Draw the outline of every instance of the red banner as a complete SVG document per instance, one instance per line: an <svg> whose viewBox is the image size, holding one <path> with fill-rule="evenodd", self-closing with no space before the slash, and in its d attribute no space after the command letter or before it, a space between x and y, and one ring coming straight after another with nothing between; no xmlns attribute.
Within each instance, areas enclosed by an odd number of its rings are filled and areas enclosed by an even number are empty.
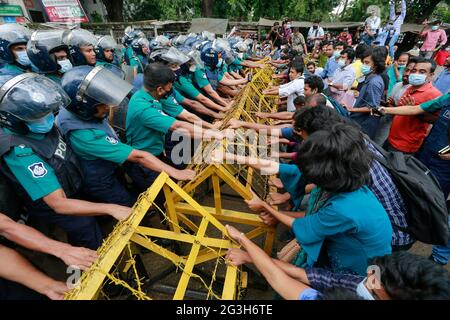
<svg viewBox="0 0 450 320"><path fill-rule="evenodd" d="M41 0L44 7L50 22L72 22L79 23L90 22L84 11L79 1L77 0Z"/></svg>

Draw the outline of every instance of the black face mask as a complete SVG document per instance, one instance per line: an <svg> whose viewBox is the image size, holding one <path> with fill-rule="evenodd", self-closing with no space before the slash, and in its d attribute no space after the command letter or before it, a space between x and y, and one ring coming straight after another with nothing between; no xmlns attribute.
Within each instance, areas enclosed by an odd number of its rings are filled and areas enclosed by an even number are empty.
<svg viewBox="0 0 450 320"><path fill-rule="evenodd" d="M314 31L315 30L318 29L318 26L313 26Z"/></svg>

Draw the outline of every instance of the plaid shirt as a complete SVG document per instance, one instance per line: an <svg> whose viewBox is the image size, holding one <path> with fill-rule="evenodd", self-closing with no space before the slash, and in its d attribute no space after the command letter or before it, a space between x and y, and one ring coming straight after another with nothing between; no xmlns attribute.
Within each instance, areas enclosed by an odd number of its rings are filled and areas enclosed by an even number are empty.
<svg viewBox="0 0 450 320"><path fill-rule="evenodd" d="M320 268L309 268L308 266L305 270L306 275L311 287L312 288L320 292L324 292L325 290L338 287L350 290L356 292L357 287L365 278L365 276L356 275L352 274L334 273L326 269Z"/></svg>
<svg viewBox="0 0 450 320"><path fill-rule="evenodd" d="M390 220L394 230L391 244L394 246L403 246L408 245L414 242L414 239L408 234L398 230L395 226L406 228L408 225L406 219L407 210L404 202L391 176L385 167L376 160L373 160L370 170L370 174L372 182L369 187L383 206L388 214ZM370 151L378 157L382 157L382 156L373 145L367 142L367 145Z"/></svg>

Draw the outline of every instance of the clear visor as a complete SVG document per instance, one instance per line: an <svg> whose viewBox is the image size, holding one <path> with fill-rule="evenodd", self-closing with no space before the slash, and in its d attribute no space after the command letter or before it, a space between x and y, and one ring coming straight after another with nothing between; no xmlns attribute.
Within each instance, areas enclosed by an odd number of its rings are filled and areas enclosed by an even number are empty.
<svg viewBox="0 0 450 320"><path fill-rule="evenodd" d="M97 38L92 33L87 30L81 29L73 29L64 39L65 44L80 47L92 45L94 47L96 46L97 42Z"/></svg>
<svg viewBox="0 0 450 320"><path fill-rule="evenodd" d="M114 38L110 36L107 35L100 38L97 44L98 47L102 47L104 49L113 49L111 50L117 49L118 45Z"/></svg>
<svg viewBox="0 0 450 320"><path fill-rule="evenodd" d="M210 40L208 41L213 41L215 38L215 34L208 31L203 31L202 33L202 37L205 39Z"/></svg>
<svg viewBox="0 0 450 320"><path fill-rule="evenodd" d="M67 30L41 30L39 31L35 31L32 35L29 43L32 50L39 50L37 47L41 48L44 47L49 51L55 48L60 47L65 45L63 41L64 37L70 32Z"/></svg>
<svg viewBox="0 0 450 320"><path fill-rule="evenodd" d="M160 35L155 38L155 41L158 42L159 45L164 46L168 46L170 43L170 41L167 37L163 36Z"/></svg>
<svg viewBox="0 0 450 320"><path fill-rule="evenodd" d="M133 87L131 84L118 77L117 75L108 69L101 67L96 67L85 78L80 86L78 94L81 96L85 95L102 103L111 106L119 106L126 97Z"/></svg>
<svg viewBox="0 0 450 320"><path fill-rule="evenodd" d="M228 41L222 38L217 38L219 39L214 40L212 47L217 51L223 51L227 52L231 51L231 47Z"/></svg>
<svg viewBox="0 0 450 320"><path fill-rule="evenodd" d="M29 39L31 35L31 31L29 29L22 26L18 24L2 24L4 25L0 25L0 39L9 41L10 42L15 42L17 38L18 39L27 38Z"/></svg>
<svg viewBox="0 0 450 320"><path fill-rule="evenodd" d="M167 52L162 55L161 56L162 59L170 63L181 65L188 62L190 59L190 57L186 55L179 50L173 47L171 47Z"/></svg>
<svg viewBox="0 0 450 320"><path fill-rule="evenodd" d="M57 112L60 108L70 105L70 99L63 89L50 80L43 76L34 74L14 84L9 88L1 101L0 108L14 115L25 122L30 122L38 120L51 113ZM6 83L2 88L9 87L13 82L17 81L17 76L15 78Z"/></svg>
<svg viewBox="0 0 450 320"><path fill-rule="evenodd" d="M203 69L205 66L203 60L201 59L201 55L200 51L196 50L194 50L189 53L189 57L191 58L193 62L201 68Z"/></svg>

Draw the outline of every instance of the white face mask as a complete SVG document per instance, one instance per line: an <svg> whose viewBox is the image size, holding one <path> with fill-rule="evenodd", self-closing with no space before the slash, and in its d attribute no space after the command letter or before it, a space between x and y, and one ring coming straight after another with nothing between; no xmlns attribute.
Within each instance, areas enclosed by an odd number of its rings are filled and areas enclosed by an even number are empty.
<svg viewBox="0 0 450 320"><path fill-rule="evenodd" d="M365 300L375 300L375 299L371 293L369 291L365 285L367 279L366 277L363 281L358 284L356 291L357 294Z"/></svg>
<svg viewBox="0 0 450 320"><path fill-rule="evenodd" d="M61 73L65 73L72 69L74 67L69 59L65 59L63 60L58 61L58 63L61 67L62 68L58 71Z"/></svg>
<svg viewBox="0 0 450 320"><path fill-rule="evenodd" d="M189 71L193 73L194 72L198 69L197 68L195 65L191 65L193 66L190 66Z"/></svg>

